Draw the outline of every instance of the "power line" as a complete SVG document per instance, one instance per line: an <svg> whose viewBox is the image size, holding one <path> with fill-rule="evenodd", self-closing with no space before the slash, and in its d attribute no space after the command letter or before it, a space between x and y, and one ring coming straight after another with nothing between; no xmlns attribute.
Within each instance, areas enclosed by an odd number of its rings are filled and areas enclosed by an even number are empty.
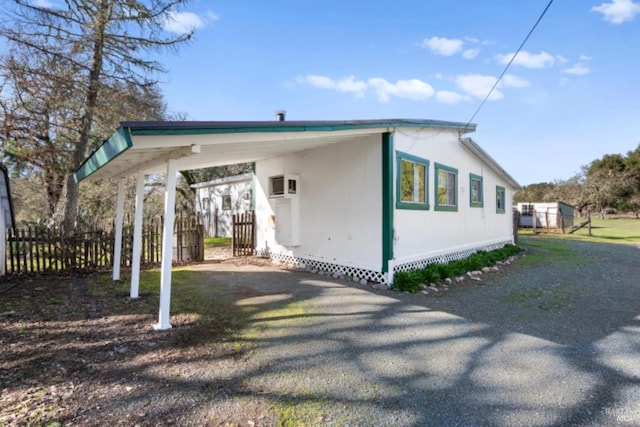
<svg viewBox="0 0 640 427"><path fill-rule="evenodd" d="M485 103L491 95L507 71L508 69L524 46L552 4L554 0L550 0L549 2L539 17L510 60L486 96L475 111L465 126L465 128L468 128Z"/></svg>

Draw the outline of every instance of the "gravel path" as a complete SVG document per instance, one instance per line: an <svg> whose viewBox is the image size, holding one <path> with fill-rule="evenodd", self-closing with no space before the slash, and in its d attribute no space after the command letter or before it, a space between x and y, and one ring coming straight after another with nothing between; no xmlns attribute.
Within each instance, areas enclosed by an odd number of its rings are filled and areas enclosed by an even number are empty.
<svg viewBox="0 0 640 427"><path fill-rule="evenodd" d="M554 244L544 249L535 238L523 239L527 254L500 272L485 274L480 285L467 281L435 295L405 294L346 283L304 273L293 273L275 280L246 281L238 285L253 287L260 296L238 302L256 311L254 329L246 336L253 344L250 366L243 376L244 389L286 409L291 419L305 419L307 424L364 426L379 425L517 426L577 425L581 426L640 425L640 247L546 239ZM269 314L273 307L280 307L276 315Z"/></svg>

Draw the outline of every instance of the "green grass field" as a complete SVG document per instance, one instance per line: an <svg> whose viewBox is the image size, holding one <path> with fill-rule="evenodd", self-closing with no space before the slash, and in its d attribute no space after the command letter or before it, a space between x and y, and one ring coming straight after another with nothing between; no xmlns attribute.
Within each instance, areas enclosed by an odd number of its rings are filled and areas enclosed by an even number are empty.
<svg viewBox="0 0 640 427"><path fill-rule="evenodd" d="M538 228L539 235L551 235L564 238L596 242L601 242L631 244L640 244L640 219L632 218L608 219L592 218L591 231L592 236L589 236L587 226L581 229L572 234L563 234L558 230L552 230L548 232L543 228ZM531 236L533 231L529 228L519 230L519 234L523 236ZM581 223L587 219L581 218L577 218L573 221L576 225Z"/></svg>
<svg viewBox="0 0 640 427"><path fill-rule="evenodd" d="M229 246L231 245L231 241L232 239L228 237L209 237L204 239L204 242L205 248L220 247Z"/></svg>

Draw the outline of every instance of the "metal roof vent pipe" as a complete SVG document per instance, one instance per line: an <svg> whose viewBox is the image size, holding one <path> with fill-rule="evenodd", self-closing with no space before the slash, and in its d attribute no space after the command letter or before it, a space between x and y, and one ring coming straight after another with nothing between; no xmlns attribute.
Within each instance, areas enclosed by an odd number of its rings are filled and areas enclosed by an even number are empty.
<svg viewBox="0 0 640 427"><path fill-rule="evenodd" d="M284 110L277 110L276 113L276 121L281 122L285 121L286 115L286 111Z"/></svg>

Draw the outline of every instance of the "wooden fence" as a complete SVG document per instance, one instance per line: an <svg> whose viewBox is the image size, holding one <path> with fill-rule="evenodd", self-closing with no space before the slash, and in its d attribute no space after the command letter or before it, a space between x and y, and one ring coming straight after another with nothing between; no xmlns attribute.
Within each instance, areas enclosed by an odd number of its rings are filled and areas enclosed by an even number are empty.
<svg viewBox="0 0 640 427"><path fill-rule="evenodd" d="M234 214L232 218L232 242L233 256L252 256L255 252L255 214L253 210L248 212Z"/></svg>
<svg viewBox="0 0 640 427"><path fill-rule="evenodd" d="M16 274L72 271L93 271L112 267L114 255L115 235L114 230L92 230L76 233L71 236L63 236L57 228L20 227L7 229L6 256L5 264L7 274ZM176 219L173 249L173 261L200 260L204 260L204 241L202 225L190 220ZM162 261L162 218L146 221L143 227L141 259L141 265L156 265ZM133 225L123 227L121 267L129 267L132 263Z"/></svg>

